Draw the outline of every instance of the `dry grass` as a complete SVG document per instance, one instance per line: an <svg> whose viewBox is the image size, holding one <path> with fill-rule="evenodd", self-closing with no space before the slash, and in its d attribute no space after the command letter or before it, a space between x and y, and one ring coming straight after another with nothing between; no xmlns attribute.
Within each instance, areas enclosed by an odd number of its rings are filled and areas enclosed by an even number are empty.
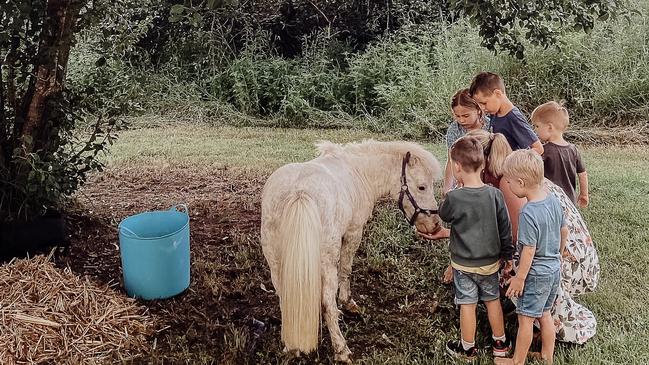
<svg viewBox="0 0 649 365"><path fill-rule="evenodd" d="M577 144L594 146L609 145L609 146L618 145L626 146L631 145L645 145L649 144L649 123L644 123L634 126L610 128L604 127L588 128L584 127L577 129L572 129L566 132L566 138Z"/></svg>
<svg viewBox="0 0 649 365"><path fill-rule="evenodd" d="M0 267L0 363L7 365L13 364L72 363L112 363L141 357L150 347L147 337L152 334L153 321L143 308L113 289L95 284L88 279L75 276L69 269L61 270L56 268L47 256L37 256L30 259L15 260Z"/></svg>

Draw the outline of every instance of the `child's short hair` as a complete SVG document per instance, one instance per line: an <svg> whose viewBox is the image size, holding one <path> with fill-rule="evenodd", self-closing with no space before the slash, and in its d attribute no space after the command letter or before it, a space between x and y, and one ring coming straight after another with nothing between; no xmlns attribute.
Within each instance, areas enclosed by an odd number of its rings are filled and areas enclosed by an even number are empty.
<svg viewBox="0 0 649 365"><path fill-rule="evenodd" d="M544 165L541 156L533 150L515 150L505 160L503 168L504 176L506 176L521 179L527 185L538 185L542 183L544 178Z"/></svg>
<svg viewBox="0 0 649 365"><path fill-rule="evenodd" d="M470 136L464 136L456 141L452 146L450 152L450 158L461 165L462 169L468 172L474 172L480 169L484 166L484 154L482 145L478 139Z"/></svg>
<svg viewBox="0 0 649 365"><path fill-rule="evenodd" d="M561 131L565 131L569 123L569 114L566 108L561 104L554 101L549 101L535 108L531 116L532 122L540 124L550 124Z"/></svg>
<svg viewBox="0 0 649 365"><path fill-rule="evenodd" d="M481 72L474 77L471 83L469 90L470 94L474 95L478 92L482 93L486 95L491 95L495 89L501 90L504 94L505 90L504 80L497 74L490 72Z"/></svg>

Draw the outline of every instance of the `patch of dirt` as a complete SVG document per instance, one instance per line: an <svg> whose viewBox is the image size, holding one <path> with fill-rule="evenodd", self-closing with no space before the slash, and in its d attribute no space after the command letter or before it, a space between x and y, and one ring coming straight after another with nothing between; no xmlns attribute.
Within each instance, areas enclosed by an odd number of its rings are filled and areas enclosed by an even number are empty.
<svg viewBox="0 0 649 365"><path fill-rule="evenodd" d="M89 275L122 291L117 226L124 217L148 210L167 209L175 204L186 203L190 209L191 255L191 281L189 289L176 297L159 301L141 301L159 321L157 333L151 340L153 351L142 363L187 364L264 364L285 362L280 340L280 316L278 299L274 293L267 264L263 256L259 241L261 191L265 177L244 176L232 170L189 167L139 167L112 169L90 180L79 194L75 205L69 208L68 222L73 233L69 252L58 260L59 266L69 266L76 274ZM355 261L352 285L353 294L365 313L361 315L344 315L340 322L355 360L385 350L401 351L392 341L407 342L429 355L437 352L432 340L447 330L449 321L455 321L450 291L439 284L437 278L424 280L426 287L435 290L406 288L386 277L390 268L379 268L372 271L362 244ZM333 363L333 351L325 325L319 351L294 363ZM416 242L406 253L407 262L415 268L429 265L430 243ZM446 263L446 253L430 266L433 273L441 272Z"/></svg>
<svg viewBox="0 0 649 365"><path fill-rule="evenodd" d="M73 233L68 254L59 258L59 265L68 266L77 274L88 275L121 290L121 266L118 245L117 225L126 216L149 210L163 210L180 203L188 204L190 210L191 256L191 281L189 290L173 298L159 301L142 301L162 322L155 340L157 350L153 360L175 363L186 363L182 356L200 350L212 355L217 363L233 361L232 352L222 348L225 337L245 337L249 347L261 333L259 320L265 324L264 328L279 324L279 310L258 240L260 221L260 198L264 179L259 177L244 177L224 169L212 171L187 168L146 169L139 168L110 170L90 180L77 197L77 204L69 208L68 223ZM248 356L252 348L243 348L238 356ZM251 333L241 333L241 328L249 328ZM268 292L261 289L260 281L267 288Z"/></svg>

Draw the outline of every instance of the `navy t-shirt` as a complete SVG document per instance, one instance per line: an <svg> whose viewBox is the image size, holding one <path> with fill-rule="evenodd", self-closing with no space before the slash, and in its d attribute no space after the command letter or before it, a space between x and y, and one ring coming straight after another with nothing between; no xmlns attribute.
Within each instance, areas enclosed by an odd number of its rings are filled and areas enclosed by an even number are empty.
<svg viewBox="0 0 649 365"><path fill-rule="evenodd" d="M511 111L504 116L500 117L495 115L491 116L491 122L493 133L500 133L505 136L513 150L524 149L528 148L539 139L538 138L526 118L518 108L514 107Z"/></svg>

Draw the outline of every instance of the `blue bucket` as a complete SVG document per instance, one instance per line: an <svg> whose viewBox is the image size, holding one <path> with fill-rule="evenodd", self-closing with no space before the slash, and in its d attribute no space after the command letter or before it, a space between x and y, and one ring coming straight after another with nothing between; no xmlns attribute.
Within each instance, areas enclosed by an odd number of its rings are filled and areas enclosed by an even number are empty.
<svg viewBox="0 0 649 365"><path fill-rule="evenodd" d="M124 286L129 296L141 298L146 300L167 298L179 294L189 287L190 279L190 246L189 217L187 205L180 204L166 211L156 211L146 212L125 218L119 225L119 237Z"/></svg>

